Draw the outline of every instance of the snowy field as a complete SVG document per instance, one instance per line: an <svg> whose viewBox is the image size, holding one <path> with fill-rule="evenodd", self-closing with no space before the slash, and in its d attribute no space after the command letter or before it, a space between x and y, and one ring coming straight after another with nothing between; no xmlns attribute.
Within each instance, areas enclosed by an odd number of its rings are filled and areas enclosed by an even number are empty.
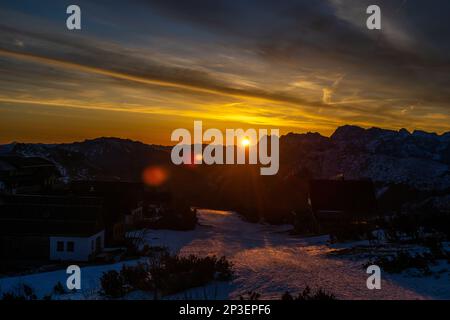
<svg viewBox="0 0 450 320"><path fill-rule="evenodd" d="M235 279L228 283L213 283L205 287L193 289L167 298L172 299L237 299L241 295L251 291L259 293L263 299L279 299L284 292L288 291L295 295L309 285L312 289L322 288L336 295L338 299L450 299L450 286L449 271L444 269L439 276L414 276L407 273L400 275L392 275L382 274L382 290L368 290L366 286L367 275L362 267L363 261L349 257L334 257L328 254L334 250L327 245L324 237L306 238L293 237L288 234L289 226L277 226L247 223L236 214L231 212L208 210L199 210L199 225L195 230L183 232L179 231L156 230L148 233L146 239L150 245L168 247L171 251L183 254L214 255L220 256L224 255L234 263ZM7 292L22 283L32 286L40 297L50 293L57 282L65 283L66 273L62 270L52 272L0 279L0 291ZM111 265L86 267L82 269L82 288L80 292L63 296L72 299L98 299L99 279L103 271L120 269L124 262ZM128 299L143 299L152 297L139 292L129 294ZM131 265L137 261L125 262Z"/></svg>

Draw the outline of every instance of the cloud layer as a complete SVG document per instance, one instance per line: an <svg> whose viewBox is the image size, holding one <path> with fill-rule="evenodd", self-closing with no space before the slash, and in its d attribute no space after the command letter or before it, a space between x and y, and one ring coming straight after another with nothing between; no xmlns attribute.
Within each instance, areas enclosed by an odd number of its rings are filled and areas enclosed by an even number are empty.
<svg viewBox="0 0 450 320"><path fill-rule="evenodd" d="M189 126L194 119L211 121L211 125L274 126L281 127L283 131L319 131L328 135L338 126L346 123L393 128L423 129L441 132L450 130L450 45L447 40L450 35L450 26L446 14L450 8L448 1L435 1L431 4L419 0L377 1L382 10L382 31L370 31L365 28L366 10L371 1L341 0L315 1L274 0L214 1L193 0L187 1L147 0L119 1L78 1L82 11L82 31L72 32L65 29L65 7L50 1L41 1L39 6L28 1L1 3L0 20L0 111L4 119L19 119L17 112L47 114L47 119L57 119L57 108L67 109L67 116L73 115L73 126L79 125L79 112L97 124L96 130L83 128L86 137L111 130L95 112L110 112L114 119L116 132L124 136L136 134L128 125L134 114L142 114L141 126L158 123L158 142L167 142L171 130L181 125ZM29 139L6 123L2 123L6 139ZM59 141L58 132L49 128L48 136ZM32 119L20 120L29 127ZM138 137L151 142L153 137Z"/></svg>

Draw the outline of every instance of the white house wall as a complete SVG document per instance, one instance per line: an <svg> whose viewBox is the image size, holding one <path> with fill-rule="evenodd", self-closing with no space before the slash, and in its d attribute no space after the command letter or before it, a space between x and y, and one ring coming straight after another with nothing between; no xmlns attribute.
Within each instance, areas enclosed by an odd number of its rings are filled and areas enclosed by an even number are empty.
<svg viewBox="0 0 450 320"><path fill-rule="evenodd" d="M77 261L88 261L91 254L95 252L96 248L96 240L99 236L101 239L101 251L104 247L104 230L98 233L89 237L50 237L50 260ZM68 252L67 250L67 242L74 242L74 252ZM57 251L57 243L60 241L64 242L64 251ZM92 246L92 240L94 245Z"/></svg>

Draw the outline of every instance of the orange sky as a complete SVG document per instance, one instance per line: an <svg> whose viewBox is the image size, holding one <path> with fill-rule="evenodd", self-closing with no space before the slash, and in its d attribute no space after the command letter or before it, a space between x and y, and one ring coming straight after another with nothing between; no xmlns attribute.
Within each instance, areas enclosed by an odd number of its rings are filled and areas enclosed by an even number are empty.
<svg viewBox="0 0 450 320"><path fill-rule="evenodd" d="M0 144L13 141L34 142L66 142L105 136L128 138L149 143L170 144L170 133L177 128L192 128L194 120L203 120L205 128L279 128L281 133L311 131L330 136L338 126L349 124L371 127L419 129L441 133L450 130L450 97L448 48L440 42L436 33L427 37L427 24L421 20L414 25L404 19L407 12L397 10L396 16L385 15L385 28L377 34L360 27L364 17L363 3L351 6L332 0L314 6L305 1L268 2L258 6L226 3L225 7L202 7L197 9L150 2L122 8L114 1L107 7L84 0L79 3L84 9L84 29L78 33L65 30L58 13L64 6L44 1L37 7L30 1L2 4L0 34ZM290 7L297 8L297 17L286 15ZM415 2L401 10L420 10ZM324 19L326 25L315 26L317 19ZM445 37L447 25L443 25L441 29ZM268 18L272 24L260 24ZM303 32L289 33L295 28ZM204 17L215 16L212 22Z"/></svg>

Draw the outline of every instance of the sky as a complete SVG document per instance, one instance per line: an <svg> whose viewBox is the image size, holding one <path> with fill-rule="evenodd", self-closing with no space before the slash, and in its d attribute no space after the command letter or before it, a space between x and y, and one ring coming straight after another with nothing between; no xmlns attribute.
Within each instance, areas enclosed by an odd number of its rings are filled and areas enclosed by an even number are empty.
<svg viewBox="0 0 450 320"><path fill-rule="evenodd" d="M446 0L425 1L417 0L242 0L238 1L222 0L126 0L18 1L0 0L0 143L19 142L69 142L104 136L128 138L154 144L174 144L170 139L171 132L178 128L193 129L193 120L202 120L206 128L279 128L282 135L291 132L319 132L324 135L331 135L337 127L346 124L394 129L423 130L442 133L450 130L450 2ZM367 30L366 7L376 3L382 11L382 30ZM82 29L71 31L66 28L66 7L72 4L80 5Z"/></svg>

